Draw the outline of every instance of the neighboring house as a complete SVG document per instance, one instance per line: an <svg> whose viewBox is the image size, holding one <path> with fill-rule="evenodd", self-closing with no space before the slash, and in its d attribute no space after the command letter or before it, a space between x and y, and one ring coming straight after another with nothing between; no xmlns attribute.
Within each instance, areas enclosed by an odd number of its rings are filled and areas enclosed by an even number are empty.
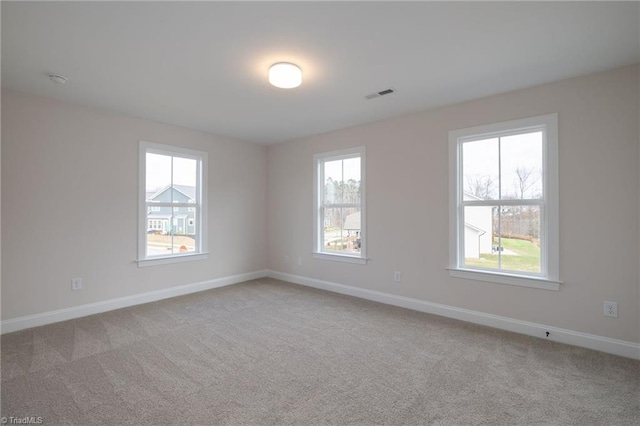
<svg viewBox="0 0 640 426"><path fill-rule="evenodd" d="M161 207L149 206L147 213L147 231L158 231L166 234L172 230L174 234L191 235L195 235L196 227L195 207ZM147 202L169 202L184 203L191 203L195 204L195 187L180 185L172 185L161 189L154 193L147 193Z"/></svg>
<svg viewBox="0 0 640 426"><path fill-rule="evenodd" d="M348 232L349 235L357 238L352 242L352 248L355 250L359 250L361 247L361 212L359 211L345 217L343 229Z"/></svg>
<svg viewBox="0 0 640 426"><path fill-rule="evenodd" d="M356 212L347 216L344 221L343 229L347 231L355 231L355 235L358 237L361 229L361 216L360 212Z"/></svg>
<svg viewBox="0 0 640 426"><path fill-rule="evenodd" d="M464 234L465 242L464 246L465 250L465 258L479 258L481 254L492 252L492 206L475 206L465 208L465 212L464 216L465 222L465 229ZM464 192L464 200L480 200L482 199L469 193Z"/></svg>

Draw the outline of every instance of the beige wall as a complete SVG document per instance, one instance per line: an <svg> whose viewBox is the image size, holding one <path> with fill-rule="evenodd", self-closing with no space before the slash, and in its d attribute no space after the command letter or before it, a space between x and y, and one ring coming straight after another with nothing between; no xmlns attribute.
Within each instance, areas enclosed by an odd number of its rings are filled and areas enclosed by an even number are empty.
<svg viewBox="0 0 640 426"><path fill-rule="evenodd" d="M100 110L4 91L2 97L2 270L2 320L131 295L238 274L262 270L266 265L266 223L264 207L266 202L266 147ZM141 268L135 263L137 248L138 140L181 146L209 152L209 247L211 254L209 260ZM83 291L70 292L71 277L83 277Z"/></svg>
<svg viewBox="0 0 640 426"><path fill-rule="evenodd" d="M274 270L568 329L640 343L639 328L639 199L638 67L634 66L589 76L562 81L272 146L268 150L268 206L269 268ZM448 264L448 134L450 130L550 113L559 113L560 233L561 278L565 281L559 292L450 278L445 268ZM367 211L369 264L364 266L312 259L312 156L317 153L364 145L367 150ZM603 300L619 302L619 319L603 317ZM402 283L393 283L393 270L402 271ZM297 256L303 256L303 265L297 266Z"/></svg>
<svg viewBox="0 0 640 426"><path fill-rule="evenodd" d="M640 343L639 287L640 235L639 67L629 67L585 77L572 79L281 144L268 148L119 114L11 92L2 92L2 320L243 273L269 269ZM561 278L566 282L558 292L448 278L448 171L447 140L449 130L555 112L559 114ZM211 256L205 261L140 268L135 264L137 245L137 159L139 139L209 151L209 236ZM312 259L312 154L361 145L367 146L369 265L363 266ZM602 301L619 301L620 318L613 319L602 316ZM70 292L70 277L83 277L85 290ZM393 270L402 271L402 283L393 283Z"/></svg>

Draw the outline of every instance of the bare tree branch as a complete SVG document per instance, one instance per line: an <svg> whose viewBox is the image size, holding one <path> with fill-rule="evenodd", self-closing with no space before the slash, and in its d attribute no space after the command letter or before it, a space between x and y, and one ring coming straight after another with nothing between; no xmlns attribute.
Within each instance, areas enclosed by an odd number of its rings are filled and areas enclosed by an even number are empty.
<svg viewBox="0 0 640 426"><path fill-rule="evenodd" d="M518 167L516 170L516 174L518 178L517 186L519 191L520 199L524 199L525 193L530 189L538 182L538 178L534 174L534 168L530 168Z"/></svg>
<svg viewBox="0 0 640 426"><path fill-rule="evenodd" d="M489 199L493 198L494 188L494 184L493 180L490 176L486 176L474 175L467 177L467 187L466 191L471 194L479 198L484 199Z"/></svg>

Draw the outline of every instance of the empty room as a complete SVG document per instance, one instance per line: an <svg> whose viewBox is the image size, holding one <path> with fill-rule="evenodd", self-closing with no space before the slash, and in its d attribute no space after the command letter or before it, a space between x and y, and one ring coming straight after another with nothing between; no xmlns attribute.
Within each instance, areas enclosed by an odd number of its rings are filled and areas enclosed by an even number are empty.
<svg viewBox="0 0 640 426"><path fill-rule="evenodd" d="M268 2L0 2L1 17L1 364L0 423L7 424L92 425L638 425L640 414L640 2Z"/></svg>

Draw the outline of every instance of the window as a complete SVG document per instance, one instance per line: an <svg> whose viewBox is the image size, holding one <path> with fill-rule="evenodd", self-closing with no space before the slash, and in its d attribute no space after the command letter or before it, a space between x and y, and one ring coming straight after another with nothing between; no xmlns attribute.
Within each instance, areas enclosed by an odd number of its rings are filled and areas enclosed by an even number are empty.
<svg viewBox="0 0 640 426"><path fill-rule="evenodd" d="M314 205L314 257L356 263L366 263L366 242L365 187L365 147L360 147L352 149L316 155L314 157L315 170L314 175L315 200Z"/></svg>
<svg viewBox="0 0 640 426"><path fill-rule="evenodd" d="M450 274L456 277L555 290L559 290L558 227L557 118L557 114L553 114L453 131L449 134L450 152L450 211L451 215L450 236Z"/></svg>
<svg viewBox="0 0 640 426"><path fill-rule="evenodd" d="M153 219L149 219L148 222L148 231L161 231L165 228L163 224L164 222L161 220Z"/></svg>
<svg viewBox="0 0 640 426"><path fill-rule="evenodd" d="M147 266L155 264L206 258L206 211L207 153L176 147L140 141L139 200L140 204L138 262L139 266ZM184 226L186 217L175 212L186 212L189 207L190 225L198 224L198 226Z"/></svg>

